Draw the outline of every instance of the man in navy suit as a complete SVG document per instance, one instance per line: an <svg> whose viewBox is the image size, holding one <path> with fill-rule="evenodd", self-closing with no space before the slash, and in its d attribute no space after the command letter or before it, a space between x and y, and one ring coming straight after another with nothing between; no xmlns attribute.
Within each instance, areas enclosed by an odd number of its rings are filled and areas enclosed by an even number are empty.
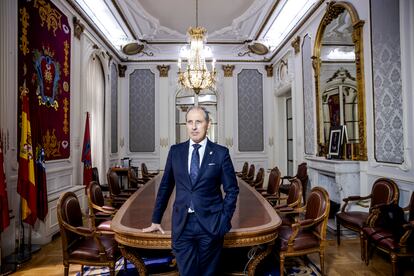
<svg viewBox="0 0 414 276"><path fill-rule="evenodd" d="M210 123L208 112L204 108L196 106L190 108L186 115L186 124L189 137L188 141L172 146L169 152L163 177L159 187L150 227L143 229L143 232L159 231L165 233L160 225L161 220L175 185L176 195L172 213L172 247L175 254L180 275L184 276L207 275L215 275L219 262L225 234L231 229L231 221L236 205L239 189L232 162L227 148L211 142L206 136ZM222 194L221 185L225 194L224 199Z"/></svg>

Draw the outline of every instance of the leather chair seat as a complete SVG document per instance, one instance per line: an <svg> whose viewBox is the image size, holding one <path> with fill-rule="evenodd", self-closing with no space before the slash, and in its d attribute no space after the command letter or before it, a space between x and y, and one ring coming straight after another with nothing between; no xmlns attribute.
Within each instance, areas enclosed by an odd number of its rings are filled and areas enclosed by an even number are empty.
<svg viewBox="0 0 414 276"><path fill-rule="evenodd" d="M347 222L342 224L351 224L356 226L359 228L361 228L365 226L365 223L369 215L369 213L357 211L353 211L349 212L344 212L338 213L336 216L338 221L345 222Z"/></svg>
<svg viewBox="0 0 414 276"><path fill-rule="evenodd" d="M320 239L310 231L308 230L299 230L299 232L295 240L293 248L295 251L300 250L304 250L309 248L313 248L317 247L320 243ZM287 250L288 246L288 242L289 238L292 234L292 230L291 226L283 225L279 228L280 248L282 251Z"/></svg>
<svg viewBox="0 0 414 276"><path fill-rule="evenodd" d="M71 247L76 249L69 253L69 258L74 259L85 260L93 262L99 262L100 258L99 250L96 241L92 238L82 238L75 242ZM109 236L101 235L100 239L105 250L106 254L108 258L113 258L120 255L118 247L116 242L113 237Z"/></svg>
<svg viewBox="0 0 414 276"><path fill-rule="evenodd" d="M97 226L97 230L99 231L112 232L111 225L111 220L107 220L109 221L105 221L101 223Z"/></svg>

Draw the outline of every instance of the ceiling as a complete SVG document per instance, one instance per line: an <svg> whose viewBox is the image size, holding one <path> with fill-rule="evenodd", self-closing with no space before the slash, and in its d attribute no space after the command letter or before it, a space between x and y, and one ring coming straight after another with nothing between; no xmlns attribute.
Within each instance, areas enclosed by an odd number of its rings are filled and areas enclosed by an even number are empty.
<svg viewBox="0 0 414 276"><path fill-rule="evenodd" d="M142 53L128 57L129 60L176 60L180 49L187 41L187 31L189 27L196 25L196 0L112 0L113 4L121 14L126 25L134 37L146 45ZM230 1L214 0L198 0L198 25L206 28L208 33L207 41L213 52L214 56L217 60L263 60L265 56L248 53L248 42L255 40L271 9L280 0L234 0Z"/></svg>
<svg viewBox="0 0 414 276"><path fill-rule="evenodd" d="M255 43L261 40L269 27L269 22L273 22L287 1L294 1L290 4L298 6L297 0L235 0L229 1L215 0L104 0L124 30L140 44L140 53L132 55L127 55L117 48L118 53L122 60L127 61L173 61L177 60L180 50L188 41L187 33L188 27L196 27L196 9L198 12L198 25L207 29L207 43L217 61L270 61L277 47L268 52L263 50L263 45ZM67 0L72 4L74 0ZM195 6L198 1L198 10ZM288 35L286 40L291 39ZM324 0L319 0L320 4ZM304 2L308 0L300 0Z"/></svg>

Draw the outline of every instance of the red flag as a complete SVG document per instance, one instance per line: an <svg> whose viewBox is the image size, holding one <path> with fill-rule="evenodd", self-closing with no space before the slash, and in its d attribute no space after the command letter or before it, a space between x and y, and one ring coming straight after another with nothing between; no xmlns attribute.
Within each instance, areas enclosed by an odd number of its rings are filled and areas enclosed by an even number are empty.
<svg viewBox="0 0 414 276"><path fill-rule="evenodd" d="M83 184L86 186L85 189L87 188L89 184L92 180L92 170L91 149L90 137L89 122L89 114L87 111L87 115L85 125L85 129L83 143L82 156L81 160L84 164L83 180Z"/></svg>
<svg viewBox="0 0 414 276"><path fill-rule="evenodd" d="M2 143L0 140L0 232L2 232L9 226L10 222L9 216L8 201L7 191L6 178L4 170L4 159Z"/></svg>
<svg viewBox="0 0 414 276"><path fill-rule="evenodd" d="M22 92L21 129L21 135L19 157L19 166L18 175L17 192L21 195L22 219L23 221L34 226L37 218L37 191L35 182L34 159L32 144L29 110L29 102L27 92Z"/></svg>

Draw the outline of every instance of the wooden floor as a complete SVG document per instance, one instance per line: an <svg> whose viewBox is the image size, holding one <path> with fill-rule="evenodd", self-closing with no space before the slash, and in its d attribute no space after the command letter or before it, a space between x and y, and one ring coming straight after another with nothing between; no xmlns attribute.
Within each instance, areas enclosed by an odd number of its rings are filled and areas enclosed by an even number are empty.
<svg viewBox="0 0 414 276"><path fill-rule="evenodd" d="M334 240L329 240L326 252L326 260L325 264L326 270L326 275L332 276L339 275L351 276L352 275L374 275L379 276L384 275L391 275L391 267L388 256L376 252L368 267L360 260L360 245L358 239L343 239L339 247ZM49 244L43 247L38 253L34 254L32 260L20 267L14 275L25 275L30 276L35 275L54 276L63 275L63 271L61 247L61 238L57 238ZM399 267L404 268L403 276L414 275L414 266L409 259L399 264ZM80 265L70 265L70 275L74 275L81 270ZM319 257L316 253L309 256L312 261L319 266Z"/></svg>

